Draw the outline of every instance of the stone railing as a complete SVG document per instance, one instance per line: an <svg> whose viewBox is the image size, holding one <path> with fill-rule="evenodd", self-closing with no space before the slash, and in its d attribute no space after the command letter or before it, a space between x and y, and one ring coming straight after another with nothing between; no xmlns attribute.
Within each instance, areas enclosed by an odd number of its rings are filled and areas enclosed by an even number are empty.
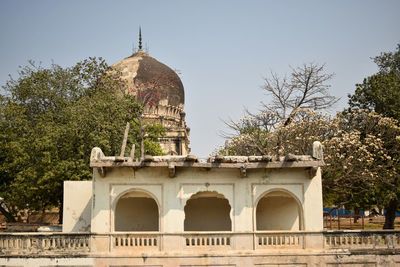
<svg viewBox="0 0 400 267"><path fill-rule="evenodd" d="M111 244L110 246L111 250L160 250L161 246L160 245L160 241L161 235L156 233L134 233L136 234L128 233L119 233L117 234L111 234L110 237Z"/></svg>
<svg viewBox="0 0 400 267"><path fill-rule="evenodd" d="M59 253L63 254L76 253L88 253L90 250L90 234L83 233L85 234L76 233L72 234L52 233L9 233L5 234L0 234L0 255L27 254L46 254Z"/></svg>
<svg viewBox="0 0 400 267"><path fill-rule="evenodd" d="M276 248L280 249L287 248L304 248L304 240L307 233L298 232L267 232L261 233L263 232L259 232L255 234L255 249L272 249Z"/></svg>
<svg viewBox="0 0 400 267"><path fill-rule="evenodd" d="M197 253L225 251L258 251L279 249L283 250L299 250L306 249L335 250L340 249L348 251L370 250L400 250L400 231L350 231L298 232L244 232L240 233L226 232L201 232L167 233L144 232L140 233L105 233L101 234L87 233L0 233L0 256L45 255L90 255L107 254L132 255L144 253L166 253L173 252Z"/></svg>
<svg viewBox="0 0 400 267"><path fill-rule="evenodd" d="M385 249L400 248L400 231L385 230L377 231L356 231L332 231L324 232L324 244L325 248L341 248L353 250L372 249Z"/></svg>
<svg viewBox="0 0 400 267"><path fill-rule="evenodd" d="M231 239L233 234L229 232L195 232L191 233L186 233L182 234L184 242L183 246L187 249L203 249L201 248L210 249L232 249L232 243Z"/></svg>

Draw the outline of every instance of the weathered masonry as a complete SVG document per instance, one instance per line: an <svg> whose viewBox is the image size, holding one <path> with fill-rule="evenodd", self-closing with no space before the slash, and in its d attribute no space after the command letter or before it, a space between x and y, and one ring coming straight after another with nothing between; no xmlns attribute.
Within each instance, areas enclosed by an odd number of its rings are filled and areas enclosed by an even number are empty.
<svg viewBox="0 0 400 267"><path fill-rule="evenodd" d="M137 161L128 157L106 157L99 148L93 148L90 165L94 168L93 182L66 182L65 187L65 213L63 227L65 232L88 231L100 233L116 232L143 232L174 233L216 231L237 232L243 233L257 231L321 231L323 227L321 181L319 166L323 165L322 159L317 159L311 156L298 156L290 160L284 158L272 161L270 157L214 157L205 162L199 162L195 156L170 156L148 157L141 161ZM91 214L84 218L72 214L80 214L91 207ZM87 204L82 203L82 199L87 199ZM176 245L179 240L170 243Z"/></svg>
<svg viewBox="0 0 400 267"><path fill-rule="evenodd" d="M185 120L184 103L185 97L183 84L177 73L169 67L150 56L141 49L141 45L139 43L139 50L132 55L112 65L113 69L119 72L119 77L128 84L126 93L135 95L140 103L144 98L149 100L144 103L144 112L143 117L148 122L161 124L166 130L166 135L159 140L162 148L165 153L169 155L187 155L190 151L190 140L189 142L190 129L187 125Z"/></svg>
<svg viewBox="0 0 400 267"><path fill-rule="evenodd" d="M400 231L323 231L321 181L320 168L323 164L321 145L315 141L311 155L289 156L274 160L267 156L253 157L214 157L205 162L200 162L192 155L178 156L147 157L141 161L126 157L106 157L99 148L92 149L91 162L93 169L93 180L84 182L70 181L65 183L63 233L22 233L0 234L0 265L11 266L246 266L393 266L400 264Z"/></svg>

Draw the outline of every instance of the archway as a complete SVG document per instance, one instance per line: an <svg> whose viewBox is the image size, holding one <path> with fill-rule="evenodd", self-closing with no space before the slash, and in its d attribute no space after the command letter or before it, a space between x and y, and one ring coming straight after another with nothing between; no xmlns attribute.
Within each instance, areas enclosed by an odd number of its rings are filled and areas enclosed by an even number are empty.
<svg viewBox="0 0 400 267"><path fill-rule="evenodd" d="M124 194L119 198L115 207L115 214L114 227L115 231L159 231L159 211L157 203L151 195L145 192L139 191L131 191Z"/></svg>
<svg viewBox="0 0 400 267"><path fill-rule="evenodd" d="M275 191L268 192L263 196L259 200L257 204L256 211L256 230L285 230L294 231L302 229L302 212L300 203L294 195L284 190L273 190Z"/></svg>
<svg viewBox="0 0 400 267"><path fill-rule="evenodd" d="M230 212L231 208L227 199L222 195L214 191L212 192L201 192L197 193L190 198L186 203L184 210L185 214L184 227L184 231L231 231L232 228L231 223Z"/></svg>

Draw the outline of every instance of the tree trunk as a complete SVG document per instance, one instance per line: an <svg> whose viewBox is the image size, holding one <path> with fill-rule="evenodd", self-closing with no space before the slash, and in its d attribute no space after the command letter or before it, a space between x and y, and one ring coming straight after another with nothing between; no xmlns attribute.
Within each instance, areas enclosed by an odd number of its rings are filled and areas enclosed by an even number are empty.
<svg viewBox="0 0 400 267"><path fill-rule="evenodd" d="M0 205L0 212L6 217L6 221L9 222L16 222L16 221L14 217L14 216L3 208L1 204Z"/></svg>
<svg viewBox="0 0 400 267"><path fill-rule="evenodd" d="M378 208L378 214L380 215L384 215L384 208L380 206Z"/></svg>
<svg viewBox="0 0 400 267"><path fill-rule="evenodd" d="M394 229L395 214L398 206L398 199L391 199L388 204L385 208L386 208L385 221L383 228L384 229Z"/></svg>
<svg viewBox="0 0 400 267"><path fill-rule="evenodd" d="M59 224L62 224L63 222L63 196L60 203L59 212Z"/></svg>
<svg viewBox="0 0 400 267"><path fill-rule="evenodd" d="M354 219L354 223L357 223L359 218L357 215L359 215L360 211L359 208L355 208L354 211L354 216L355 214Z"/></svg>

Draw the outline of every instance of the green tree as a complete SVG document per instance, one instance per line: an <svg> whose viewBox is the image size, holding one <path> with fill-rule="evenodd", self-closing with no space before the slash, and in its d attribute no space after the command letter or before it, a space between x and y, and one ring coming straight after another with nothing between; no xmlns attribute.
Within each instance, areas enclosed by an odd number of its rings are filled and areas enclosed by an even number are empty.
<svg viewBox="0 0 400 267"><path fill-rule="evenodd" d="M3 200L0 206L0 211L7 216L8 220L12 220L22 211L42 210L49 207L59 207L62 213L62 198L63 180L91 180L92 172L89 166L90 149L98 145L106 154L113 155L119 154L126 122L134 122L142 113L143 107L137 103L133 96L125 94L125 85L102 59L90 58L68 68L63 68L54 64L49 68L43 68L32 63L20 69L18 79L10 79L3 87L5 92L0 99L0 148L2 152L0 158L0 196ZM161 148L156 142L159 135L164 134L161 126L154 125L147 128L146 153L156 155L161 153ZM129 135L128 144L139 143L135 128Z"/></svg>
<svg viewBox="0 0 400 267"><path fill-rule="evenodd" d="M393 118L400 121L400 44L398 44L395 51L382 53L373 59L379 69L378 73L364 79L361 84L356 84L356 89L354 94L349 96L349 104L351 108L372 110L384 116ZM398 177L392 173L397 169L389 165L385 165L389 168L386 171L393 175L386 185L381 183L378 189L381 193L378 197L385 203L385 208L387 211L385 221L385 228L393 228L395 212L398 208L400 204L400 198L397 186ZM387 149L391 159L390 161L392 165L396 165L399 160L398 152L394 150L394 147L398 147L399 140L394 135L391 140L386 140L386 144L390 144L393 149ZM389 134L386 128L381 130L386 134ZM381 179L387 179L387 176L385 176Z"/></svg>
<svg viewBox="0 0 400 267"><path fill-rule="evenodd" d="M400 120L400 44L398 44L396 51L383 53L381 55L374 58L374 62L378 65L379 72L364 79L361 84L356 84L356 89L354 94L349 96L349 104L351 108L357 108L373 110L387 117L391 117Z"/></svg>

